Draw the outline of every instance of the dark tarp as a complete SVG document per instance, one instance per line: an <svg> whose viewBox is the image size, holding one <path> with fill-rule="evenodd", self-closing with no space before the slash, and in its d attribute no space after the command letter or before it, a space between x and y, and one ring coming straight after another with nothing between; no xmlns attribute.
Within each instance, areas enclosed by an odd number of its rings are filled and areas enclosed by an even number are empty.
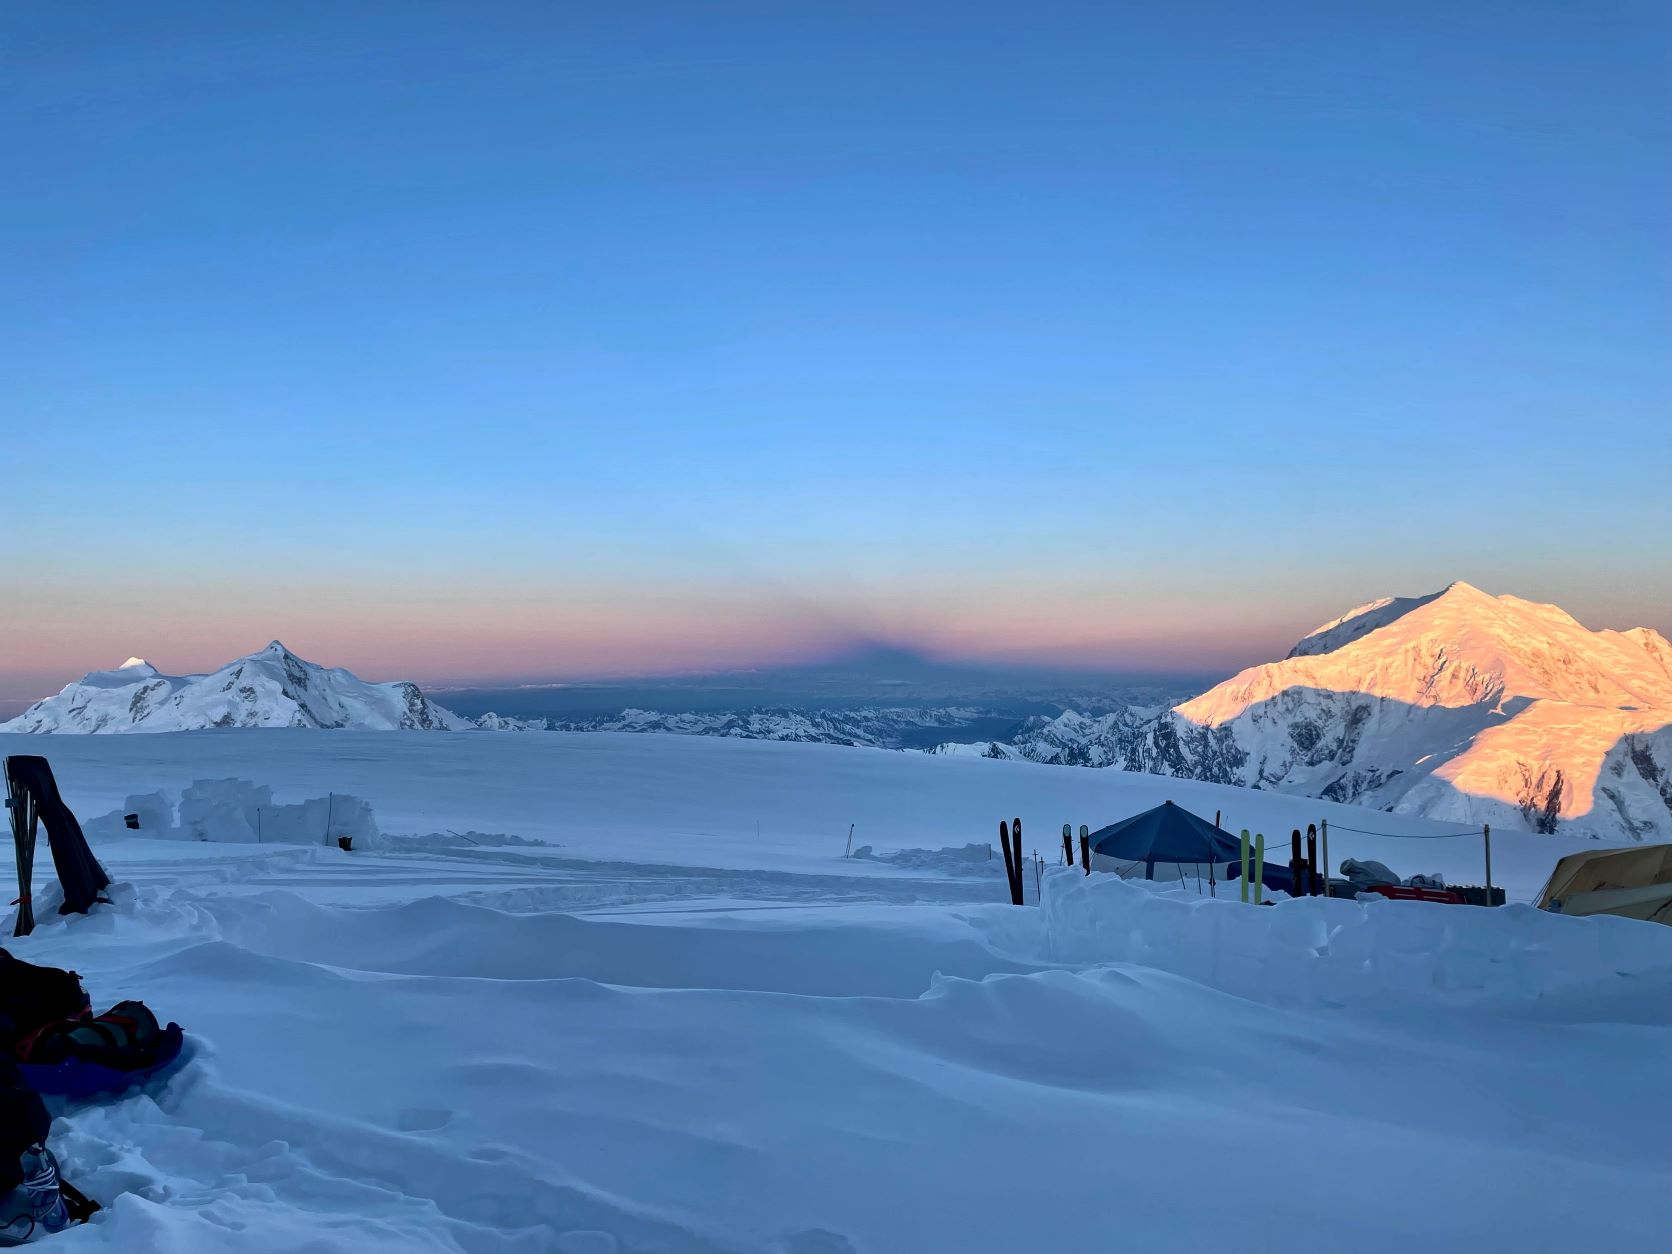
<svg viewBox="0 0 1672 1254"><path fill-rule="evenodd" d="M1204 864L1240 861L1240 840L1168 800L1163 805L1098 830L1089 836L1090 849L1093 854L1125 862L1146 864L1153 878L1154 863Z"/></svg>
<svg viewBox="0 0 1672 1254"><path fill-rule="evenodd" d="M1291 868L1285 863L1274 862L1268 859L1264 864L1259 880L1266 888L1294 895L1294 878ZM1229 881L1235 881L1241 878L1240 857L1231 863L1225 877ZM1353 890L1349 887L1346 891L1350 897ZM1346 882L1337 880L1332 883L1340 884ZM1253 850L1249 856L1253 861Z"/></svg>
<svg viewBox="0 0 1672 1254"><path fill-rule="evenodd" d="M40 756L7 756L4 767L18 865L20 899L16 935L27 935L34 925L31 896L36 821L45 824L64 898L60 913L84 913L111 881L91 851L76 818L62 800L48 762Z"/></svg>

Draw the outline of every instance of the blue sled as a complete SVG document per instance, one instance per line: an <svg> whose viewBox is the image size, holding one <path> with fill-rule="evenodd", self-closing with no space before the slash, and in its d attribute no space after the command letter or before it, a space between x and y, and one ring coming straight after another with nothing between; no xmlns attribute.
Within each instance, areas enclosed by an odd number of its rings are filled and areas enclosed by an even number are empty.
<svg viewBox="0 0 1672 1254"><path fill-rule="evenodd" d="M25 1082L39 1094L57 1096L72 1101L90 1100L99 1096L118 1094L146 1082L169 1069L179 1061L183 1047L183 1033L177 1024L168 1024L159 1039L156 1062L146 1067L133 1070L121 1070L88 1061L70 1058L55 1064L43 1065L18 1064L18 1070Z"/></svg>

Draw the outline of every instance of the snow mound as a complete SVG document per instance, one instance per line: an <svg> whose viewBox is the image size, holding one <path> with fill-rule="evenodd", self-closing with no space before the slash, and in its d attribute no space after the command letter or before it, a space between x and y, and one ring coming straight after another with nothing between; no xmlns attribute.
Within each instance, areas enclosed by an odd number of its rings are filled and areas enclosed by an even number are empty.
<svg viewBox="0 0 1672 1254"><path fill-rule="evenodd" d="M962 875L1002 875L1004 863L1001 856L995 854L992 846L984 843L972 843L961 846L951 846L938 849L909 848L878 854L871 845L863 845L853 850L850 858L916 870L929 870Z"/></svg>
<svg viewBox="0 0 1672 1254"><path fill-rule="evenodd" d="M1571 919L1515 904L1496 909L1318 898L1295 898L1270 909L1245 906L1237 899L1237 885L1220 885L1218 899L1175 889L1161 893L1111 875L1088 875L1056 867L1044 877L1040 944L1030 955L1038 960L1079 964L1123 961L1164 970L1214 988L1278 1004L1317 1005L1380 1004L1391 998L1536 999L1615 986L1624 992L1640 977L1672 981L1672 928L1605 916Z"/></svg>

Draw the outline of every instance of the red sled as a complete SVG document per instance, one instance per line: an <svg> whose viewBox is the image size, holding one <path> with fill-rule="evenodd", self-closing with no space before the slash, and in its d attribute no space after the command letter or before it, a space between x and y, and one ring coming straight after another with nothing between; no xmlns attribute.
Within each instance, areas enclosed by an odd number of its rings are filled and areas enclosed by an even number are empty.
<svg viewBox="0 0 1672 1254"><path fill-rule="evenodd" d="M1463 897L1456 893L1446 890L1398 885L1376 885L1364 890L1395 900L1404 900L1430 902L1440 904L1465 904Z"/></svg>

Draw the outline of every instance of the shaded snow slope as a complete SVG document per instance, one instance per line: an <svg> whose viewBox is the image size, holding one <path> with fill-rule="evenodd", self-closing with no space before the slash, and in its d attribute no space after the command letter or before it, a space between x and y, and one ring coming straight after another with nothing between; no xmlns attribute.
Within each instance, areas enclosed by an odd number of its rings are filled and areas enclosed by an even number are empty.
<svg viewBox="0 0 1672 1254"><path fill-rule="evenodd" d="M1407 613L1437 599L1443 592L1420 597L1402 598L1382 598L1359 607L1311 632L1292 649L1288 656L1293 657L1328 653L1398 619Z"/></svg>
<svg viewBox="0 0 1672 1254"><path fill-rule="evenodd" d="M406 682L369 683L340 668L327 669L301 659L275 640L263 650L236 660L206 675L164 676L143 659L132 658L119 669L91 673L0 726L0 732L59 733L163 732L212 728L290 727L384 730L454 730L473 724L428 700L414 684Z"/></svg>

